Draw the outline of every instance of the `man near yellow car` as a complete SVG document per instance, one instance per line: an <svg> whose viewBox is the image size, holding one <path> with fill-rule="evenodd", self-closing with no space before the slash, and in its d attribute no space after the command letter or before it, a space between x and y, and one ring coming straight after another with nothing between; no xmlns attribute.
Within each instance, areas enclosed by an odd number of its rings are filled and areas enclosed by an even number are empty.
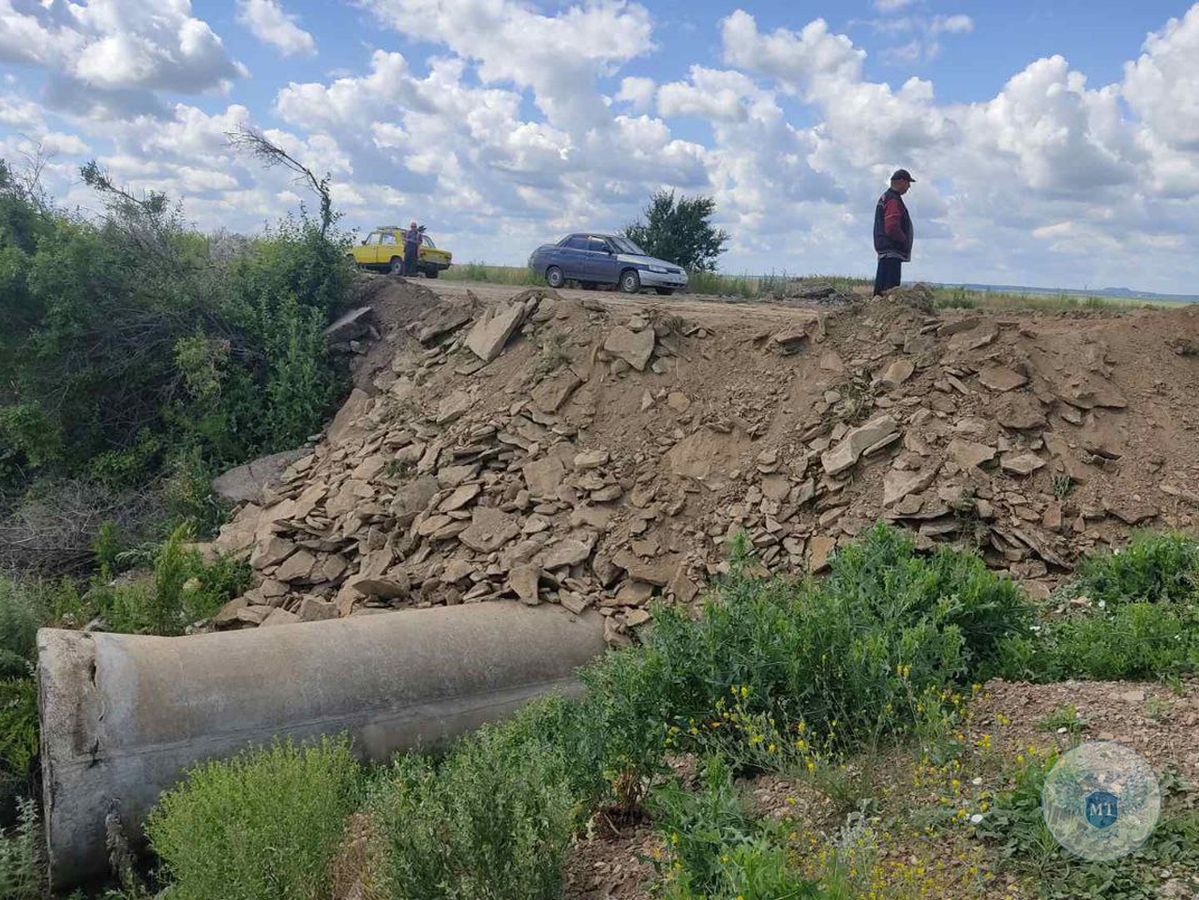
<svg viewBox="0 0 1199 900"><path fill-rule="evenodd" d="M413 278L417 273L419 252L421 241L421 231L416 222L411 220L409 228L403 234L404 246L404 275Z"/></svg>

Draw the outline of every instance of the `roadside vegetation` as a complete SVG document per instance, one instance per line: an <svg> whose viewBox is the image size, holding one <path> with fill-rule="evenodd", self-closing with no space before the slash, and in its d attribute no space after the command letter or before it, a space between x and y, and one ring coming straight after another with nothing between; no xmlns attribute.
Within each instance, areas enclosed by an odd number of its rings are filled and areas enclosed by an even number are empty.
<svg viewBox="0 0 1199 900"><path fill-rule="evenodd" d="M344 744L329 742L305 751L279 745L199 768L160 804L148 832L162 865L155 875L171 897L340 897L355 884L366 898L561 898L564 862L574 840L649 826L655 834L646 858L660 896L680 900L795 897L832 898L1156 896L1163 881L1199 874L1198 793L1175 774L1164 774L1165 814L1155 837L1124 864L1088 863L1070 858L1043 832L1038 789L1058 750L1012 745L1003 715L976 722L972 710L987 679L1142 678L1173 683L1199 668L1199 545L1178 535L1142 534L1127 552L1093 557L1061 595L1037 606L970 552L948 548L923 556L905 534L881 525L835 555L826 579L755 578L746 543L735 548L730 575L715 585L697 617L659 607L649 645L610 654L582 673L589 692L581 701L552 698L532 704L507 723L483 729L438 755L403 754L390 765L359 771L347 762ZM266 876L284 863L308 875L301 890ZM778 788L778 808L763 810L752 788L769 782ZM1066 741L1080 738L1061 714L1049 733ZM1093 601L1084 607L1067 601L1085 593Z"/></svg>
<svg viewBox="0 0 1199 900"><path fill-rule="evenodd" d="M181 208L161 193L134 194L117 185L93 162L79 172L103 206L103 215L93 218L59 206L37 182L38 165L16 170L0 160L0 833L0 898L42 897L44 871L34 859L42 841L33 797L37 790L38 708L33 672L36 628L46 625L151 634L181 634L248 587L249 566L229 559L203 560L189 543L213 532L226 513L211 491L212 475L264 453L295 447L320 428L344 389L342 375L326 351L324 327L347 303L353 272L343 257L346 242L327 203L315 220L302 208L255 237L199 233L184 220Z"/></svg>

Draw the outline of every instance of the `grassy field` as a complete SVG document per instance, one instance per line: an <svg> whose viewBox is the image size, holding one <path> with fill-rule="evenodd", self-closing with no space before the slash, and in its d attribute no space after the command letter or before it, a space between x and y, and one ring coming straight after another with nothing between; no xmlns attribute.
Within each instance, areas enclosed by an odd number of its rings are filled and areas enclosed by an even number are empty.
<svg viewBox="0 0 1199 900"><path fill-rule="evenodd" d="M1060 312L1075 311L1121 311L1179 305L1169 301L1146 299L1116 299L1096 295L1085 297L1047 293L1009 293L973 290L960 287L934 286L933 290L938 308ZM689 293L749 300L764 299L783 294L789 283L795 281L829 284L845 292L870 286L871 282L867 279L836 275L797 275L784 272L759 275L694 272L690 275ZM492 266L478 261L452 267L440 276L446 280L520 286L540 285L545 283L542 277L525 267Z"/></svg>

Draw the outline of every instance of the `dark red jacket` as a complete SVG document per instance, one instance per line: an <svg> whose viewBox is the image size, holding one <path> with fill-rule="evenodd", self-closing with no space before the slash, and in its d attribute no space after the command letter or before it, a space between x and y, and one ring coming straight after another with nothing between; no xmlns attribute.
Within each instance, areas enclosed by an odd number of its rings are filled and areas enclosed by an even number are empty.
<svg viewBox="0 0 1199 900"><path fill-rule="evenodd" d="M914 237L914 230L910 216L900 194L892 189L888 189L880 198L876 206L874 229L874 249L882 256L910 260Z"/></svg>

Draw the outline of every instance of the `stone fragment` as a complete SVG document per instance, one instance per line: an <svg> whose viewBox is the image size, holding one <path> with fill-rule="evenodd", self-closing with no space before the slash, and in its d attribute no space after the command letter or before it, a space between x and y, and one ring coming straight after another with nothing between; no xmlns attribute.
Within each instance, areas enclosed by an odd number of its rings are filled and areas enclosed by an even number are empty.
<svg viewBox="0 0 1199 900"><path fill-rule="evenodd" d="M273 535L256 544L250 558L250 563L253 568L261 570L282 562L298 548L292 541Z"/></svg>
<svg viewBox="0 0 1199 900"><path fill-rule="evenodd" d="M363 424L373 403L372 398L359 388L354 388L349 397L336 414L326 434L326 440L328 444L335 447L366 433Z"/></svg>
<svg viewBox="0 0 1199 900"><path fill-rule="evenodd" d="M466 337L465 344L479 359L486 363L491 362L501 354L506 343L524 318L525 308L523 304L514 303L505 307L497 306L489 307L484 314L472 327Z"/></svg>
<svg viewBox="0 0 1199 900"><path fill-rule="evenodd" d="M892 469L884 475L884 507L889 507L911 494L925 490L932 482L936 476L939 467L931 467L927 470L911 472L901 471Z"/></svg>
<svg viewBox="0 0 1199 900"><path fill-rule="evenodd" d="M667 405L676 412L681 414L687 411L691 404L690 400L684 393L677 391L671 391L667 397Z"/></svg>
<svg viewBox="0 0 1199 900"><path fill-rule="evenodd" d="M332 619L338 617L338 612L334 603L310 596L305 596L301 601L298 612L298 619L305 622Z"/></svg>
<svg viewBox="0 0 1199 900"><path fill-rule="evenodd" d="M1024 385L1028 381L1024 375L1004 366L987 366L980 370L978 374L979 381L986 387L999 392L1008 392Z"/></svg>
<svg viewBox="0 0 1199 900"><path fill-rule="evenodd" d="M992 322L981 322L973 328L954 334L949 341L950 350L963 351L978 349L994 341L998 335L998 326Z"/></svg>
<svg viewBox="0 0 1199 900"><path fill-rule="evenodd" d="M890 415L882 415L856 428L850 430L836 447L822 454L822 464L826 474L835 475L852 467L867 449L890 437L897 429L896 421Z"/></svg>
<svg viewBox="0 0 1199 900"><path fill-rule="evenodd" d="M355 578L350 585L353 590L365 597L377 597L384 600L396 599L406 597L410 592L411 586L407 577L380 577Z"/></svg>
<svg viewBox="0 0 1199 900"><path fill-rule="evenodd" d="M593 545L573 538L563 538L545 549L539 558L540 565L546 569L553 569L566 566L573 566L586 560L590 555Z"/></svg>
<svg viewBox="0 0 1199 900"><path fill-rule="evenodd" d="M1022 476L1026 476L1045 466L1045 461L1036 454L1031 452L1016 454L1005 454L1001 460L1001 468L1005 471Z"/></svg>
<svg viewBox="0 0 1199 900"><path fill-rule="evenodd" d="M283 473L293 463L307 455L310 451L303 449L296 449L264 456L229 470L214 479L211 485L215 494L232 503L250 502L261 505L264 501L267 489L281 483Z"/></svg>
<svg viewBox="0 0 1199 900"><path fill-rule="evenodd" d="M424 511L437 493L439 489L438 480L432 475L421 475L408 482L397 490L390 507L398 528L407 528L420 512Z"/></svg>
<svg viewBox="0 0 1199 900"><path fill-rule="evenodd" d="M235 598L225 603L212 619L212 624L218 629L230 627L242 621L238 614L249 606L249 602L244 596Z"/></svg>
<svg viewBox="0 0 1199 900"><path fill-rule="evenodd" d="M532 392L532 399L537 408L548 414L556 413L567 401L577 388L584 383L582 379L570 369L566 369L538 385Z"/></svg>
<svg viewBox="0 0 1199 900"><path fill-rule="evenodd" d="M633 578L660 587L668 586L678 562L677 556L665 555L649 561L644 561L628 551L622 550L613 557L613 563L626 571Z"/></svg>
<svg viewBox="0 0 1199 900"><path fill-rule="evenodd" d="M1005 395L995 407L995 418L1001 426L1015 430L1029 430L1042 427L1046 424L1046 417L1040 401L1030 394L1021 392Z"/></svg>
<svg viewBox="0 0 1199 900"><path fill-rule="evenodd" d="M292 582L308 580L316 562L314 555L306 549L300 549L290 556L281 564L274 574L275 579L284 582Z"/></svg>
<svg viewBox="0 0 1199 900"><path fill-rule="evenodd" d="M566 471L562 461L556 456L549 456L524 464L522 470L528 490L534 498L556 498Z"/></svg>
<svg viewBox="0 0 1199 900"><path fill-rule="evenodd" d="M266 605L250 605L243 608L236 613L238 621L250 625L257 626L261 624L274 608Z"/></svg>
<svg viewBox="0 0 1199 900"><path fill-rule="evenodd" d="M438 509L442 512L450 512L461 509L474 500L482 492L482 487L478 482L461 485L439 504Z"/></svg>
<svg viewBox="0 0 1199 900"><path fill-rule="evenodd" d="M822 370L837 373L845 372L845 364L839 355L834 350L828 350L823 353L818 364Z"/></svg>
<svg viewBox="0 0 1199 900"><path fill-rule="evenodd" d="M783 502L791 492L791 481L786 475L772 474L763 477L761 481L762 494L769 499L779 502Z"/></svg>
<svg viewBox="0 0 1199 900"><path fill-rule="evenodd" d="M1129 500L1105 501L1104 506L1109 513L1127 525L1134 526L1160 515L1158 508L1148 503Z"/></svg>
<svg viewBox="0 0 1199 900"><path fill-rule="evenodd" d="M438 425L448 424L456 420L469 410L475 401L470 394L462 390L457 390L446 396L439 402L435 420Z"/></svg>
<svg viewBox="0 0 1199 900"><path fill-rule="evenodd" d="M539 592L539 581L542 570L540 566L533 564L522 564L512 568L509 574L509 585L523 603L532 606L540 603Z"/></svg>
<svg viewBox="0 0 1199 900"><path fill-rule="evenodd" d="M947 449L949 455L962 469L969 469L977 467L994 459L997 451L995 447L958 438L954 438L950 443Z"/></svg>
<svg viewBox="0 0 1199 900"><path fill-rule="evenodd" d="M816 535L809 539L808 543L809 553L809 561L808 568L810 573L820 573L829 567L829 558L836 546L836 539L822 535Z"/></svg>
<svg viewBox="0 0 1199 900"><path fill-rule="evenodd" d="M699 587L688 577L686 562L680 562L671 580L667 586L667 590L673 595L676 602L681 603L689 603L698 595Z"/></svg>
<svg viewBox="0 0 1199 900"><path fill-rule="evenodd" d="M625 326L617 326L607 336L604 346L605 351L623 360L630 366L638 371L644 371L655 346L655 334L652 328L645 328L635 333Z"/></svg>
<svg viewBox="0 0 1199 900"><path fill-rule="evenodd" d="M575 470L580 471L590 470L599 468L607 464L610 458L610 454L607 450L598 449L580 452L573 457L573 466Z"/></svg>
<svg viewBox="0 0 1199 900"><path fill-rule="evenodd" d="M478 552L488 553L498 549L518 534L520 530L514 517L497 509L490 507L476 507L473 512L470 525L458 536L461 543Z"/></svg>
<svg viewBox="0 0 1199 900"><path fill-rule="evenodd" d="M280 607L272 608L268 615L262 621L260 627L270 627L293 624L301 621L299 616Z"/></svg>
<svg viewBox="0 0 1199 900"><path fill-rule="evenodd" d="M562 607L577 615L582 614L590 604L590 598L572 591L561 591L559 595L559 602Z"/></svg>
<svg viewBox="0 0 1199 900"><path fill-rule="evenodd" d="M901 385L910 378L915 369L914 363L908 357L894 360L876 380L879 385L887 389L893 389Z"/></svg>

